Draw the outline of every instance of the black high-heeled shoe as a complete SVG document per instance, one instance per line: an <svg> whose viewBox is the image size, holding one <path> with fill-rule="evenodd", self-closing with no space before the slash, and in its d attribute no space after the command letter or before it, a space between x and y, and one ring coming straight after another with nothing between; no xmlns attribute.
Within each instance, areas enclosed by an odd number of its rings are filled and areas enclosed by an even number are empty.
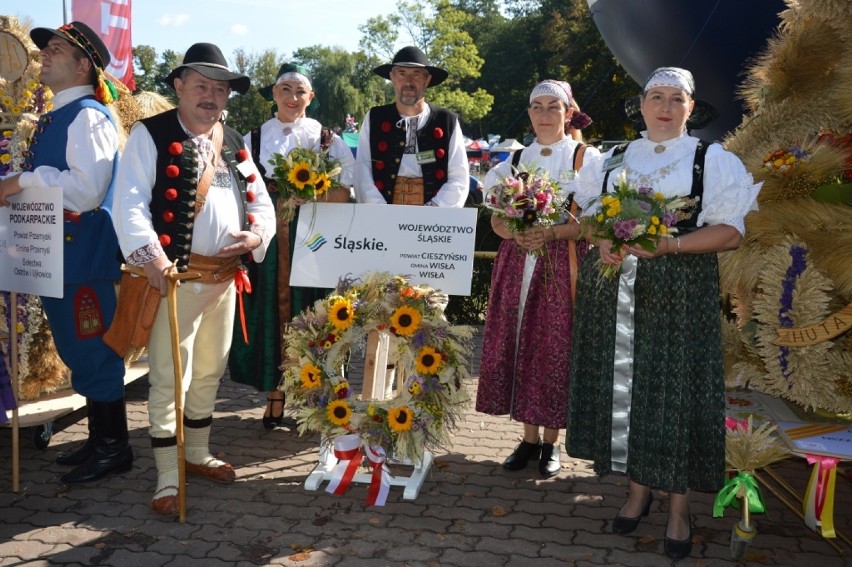
<svg viewBox="0 0 852 567"><path fill-rule="evenodd" d="M275 428L281 425L283 421L284 405L284 398L280 399L267 397L269 414L262 417L262 423L265 429L270 430ZM276 416L274 411L276 404L280 404L280 411Z"/></svg>
<svg viewBox="0 0 852 567"><path fill-rule="evenodd" d="M638 516L630 518L619 515L616 516L612 524L612 532L623 535L631 533L637 529L642 517L645 517L649 515L651 504L653 500L653 493L649 493L648 499L641 514Z"/></svg>
<svg viewBox="0 0 852 567"><path fill-rule="evenodd" d="M691 526L689 533L686 539L682 540L675 540L665 537L664 542L664 549L666 554L673 559L681 559L688 556L691 552L692 548L692 541Z"/></svg>
<svg viewBox="0 0 852 567"><path fill-rule="evenodd" d="M672 539L667 536L664 539L664 549L666 554L673 559L681 559L688 556L691 552L692 548L692 525L691 516L688 520L689 524L689 531L687 537L682 540L676 540Z"/></svg>

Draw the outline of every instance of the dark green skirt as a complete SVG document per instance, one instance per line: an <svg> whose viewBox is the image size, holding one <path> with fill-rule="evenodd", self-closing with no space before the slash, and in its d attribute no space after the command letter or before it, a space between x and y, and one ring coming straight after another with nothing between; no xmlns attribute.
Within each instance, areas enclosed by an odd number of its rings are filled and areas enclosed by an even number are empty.
<svg viewBox="0 0 852 567"><path fill-rule="evenodd" d="M271 241L263 263L250 262L247 266L252 287L252 294L243 294L244 307L249 344L244 342L239 312L235 315L232 344L228 365L231 379L239 383L253 386L259 391L267 392L278 388L282 376L281 365L286 345L282 344L284 325L306 308L313 306L314 302L327 296L331 290L323 288L290 287L290 299L291 307L288 320L284 321L279 313L279 286L289 286L289 281L278 282L279 246L288 246L292 257L294 244L288 235L276 235ZM289 234L295 235L300 209L296 209L296 216L289 224Z"/></svg>
<svg viewBox="0 0 852 567"><path fill-rule="evenodd" d="M634 345L632 391L629 426L627 475L634 481L657 488L681 493L688 490L715 491L721 487L725 470L724 385L720 327L721 321L716 254L681 254L639 261L634 289ZM582 264L577 293L572 344L573 354L566 449L572 457L594 461L595 470L600 474L611 472L611 455L613 379L618 278L601 281L598 272L599 251L595 248Z"/></svg>

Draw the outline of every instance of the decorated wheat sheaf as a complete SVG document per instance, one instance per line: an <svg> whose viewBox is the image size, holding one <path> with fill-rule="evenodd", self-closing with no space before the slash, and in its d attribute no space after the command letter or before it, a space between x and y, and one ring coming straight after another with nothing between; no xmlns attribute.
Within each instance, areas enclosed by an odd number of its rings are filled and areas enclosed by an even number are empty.
<svg viewBox="0 0 852 567"><path fill-rule="evenodd" d="M469 377L467 369L472 327L450 325L444 317L435 291L427 287L410 285L403 277L374 272L361 280L343 279L331 294L294 319L284 337L287 349L283 386L289 407L295 411L300 433L315 432L330 440L339 435L358 434L365 445L381 447L391 457L419 462L425 450L447 445L449 434L469 399L462 382ZM391 400L362 400L354 392L346 369L348 358L364 354L368 334L373 331L390 333L389 360L395 360L400 387Z"/></svg>
<svg viewBox="0 0 852 567"><path fill-rule="evenodd" d="M752 306L754 319L759 323L754 332L754 343L751 347L759 360L741 361L735 365L735 372L753 387L766 393L788 399L810 409L820 408L838 412L847 412L852 404L849 387L849 378L852 374L852 356L832 341L792 348L775 345L776 328L809 326L823 320L831 313L829 292L832 284L811 262L809 250L804 242L794 237L788 237L786 242L770 249L765 253L764 272L759 281L763 294L755 299Z"/></svg>

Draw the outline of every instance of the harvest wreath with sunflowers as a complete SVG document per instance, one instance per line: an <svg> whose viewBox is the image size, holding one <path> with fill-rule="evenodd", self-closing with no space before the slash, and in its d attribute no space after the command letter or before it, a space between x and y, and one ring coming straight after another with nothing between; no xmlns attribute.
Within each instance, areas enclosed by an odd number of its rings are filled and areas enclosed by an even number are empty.
<svg viewBox="0 0 852 567"><path fill-rule="evenodd" d="M342 279L332 293L294 319L284 337L288 349L283 384L288 405L295 413L300 433L317 432L329 441L341 436L358 434L364 447L382 448L389 457L419 463L425 450L448 444L450 431L469 400L462 381L468 377L467 362L473 328L452 325L446 320L440 307L441 296L430 287L412 285L405 278L385 273L372 273L361 279ZM396 360L397 383L401 385L391 400L364 400L354 393L346 369L350 354L364 353L370 331L388 332L391 338L389 360Z"/></svg>

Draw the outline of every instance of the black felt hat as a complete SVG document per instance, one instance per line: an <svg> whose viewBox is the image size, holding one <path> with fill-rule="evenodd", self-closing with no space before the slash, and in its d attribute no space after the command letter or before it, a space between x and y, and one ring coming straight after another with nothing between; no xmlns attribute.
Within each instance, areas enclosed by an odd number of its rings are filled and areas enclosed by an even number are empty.
<svg viewBox="0 0 852 567"><path fill-rule="evenodd" d="M183 69L189 68L212 80L225 81L229 82L231 89L241 94L245 94L248 90L250 85L249 77L230 71L227 66L227 62L222 54L221 50L215 45L210 43L195 43L187 50L182 64L174 69L166 78L166 82L173 86L174 79L178 78Z"/></svg>
<svg viewBox="0 0 852 567"><path fill-rule="evenodd" d="M110 52L99 35L87 25L77 20L55 29L45 28L35 28L30 31L30 37L39 49L44 49L52 37L58 37L73 44L83 50L86 55L96 67L102 70L108 66L111 60Z"/></svg>
<svg viewBox="0 0 852 567"><path fill-rule="evenodd" d="M442 83L449 76L446 70L430 65L426 56L420 49L415 46L407 46L398 51L395 55L391 63L381 65L373 69L373 73L389 80L392 68L396 66L419 68L424 68L431 74L431 79L428 86L436 86Z"/></svg>

